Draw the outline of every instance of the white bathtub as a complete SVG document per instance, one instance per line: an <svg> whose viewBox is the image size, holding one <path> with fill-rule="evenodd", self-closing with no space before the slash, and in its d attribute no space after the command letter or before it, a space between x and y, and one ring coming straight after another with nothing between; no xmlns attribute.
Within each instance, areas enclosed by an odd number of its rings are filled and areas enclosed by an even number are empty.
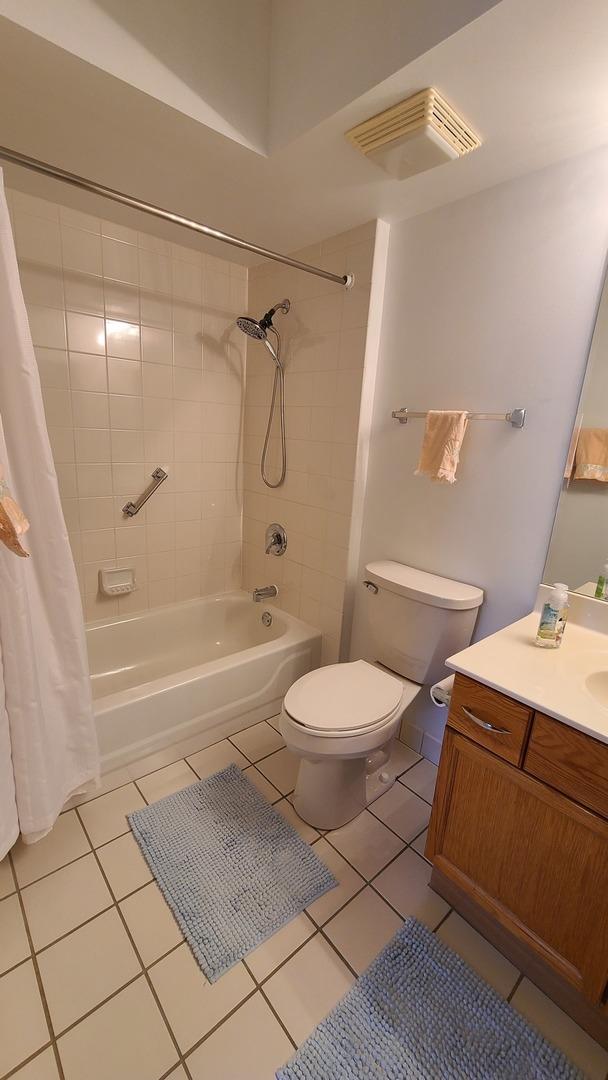
<svg viewBox="0 0 608 1080"><path fill-rule="evenodd" d="M228 593L89 624L86 633L103 773L195 735L201 748L278 712L284 695L293 681L320 663L321 634L315 629L267 604L254 603L247 593ZM272 614L272 624L268 628L261 623L264 610Z"/></svg>

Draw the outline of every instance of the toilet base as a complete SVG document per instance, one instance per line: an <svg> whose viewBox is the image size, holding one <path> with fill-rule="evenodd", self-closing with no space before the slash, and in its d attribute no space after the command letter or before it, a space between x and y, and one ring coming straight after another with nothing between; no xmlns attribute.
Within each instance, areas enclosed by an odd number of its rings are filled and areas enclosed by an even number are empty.
<svg viewBox="0 0 608 1080"><path fill-rule="evenodd" d="M373 759L359 758L337 760L301 758L293 801L294 807L300 818L316 828L323 830L337 829L357 816L372 802L390 789L396 778L394 774L385 768L389 753L382 753L379 761L376 754Z"/></svg>

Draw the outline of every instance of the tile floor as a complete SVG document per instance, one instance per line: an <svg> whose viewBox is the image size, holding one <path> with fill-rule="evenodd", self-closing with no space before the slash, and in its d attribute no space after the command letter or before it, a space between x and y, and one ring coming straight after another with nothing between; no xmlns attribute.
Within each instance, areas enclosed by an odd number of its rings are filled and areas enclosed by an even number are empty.
<svg viewBox="0 0 608 1080"><path fill-rule="evenodd" d="M393 758L400 773L398 782L355 821L323 836L299 819L290 801L297 769L272 722L264 722L202 750L191 740L187 748L155 756L105 780L110 790L65 812L50 835L33 847L18 845L0 865L0 1079L30 1080L268 1080L348 989L410 913L421 919L566 1052L592 1080L606 1077L608 1055L428 887L430 867L422 855L437 768L400 743ZM129 831L126 814L234 761L300 832L334 872L340 887L326 894L212 986L194 960Z"/></svg>

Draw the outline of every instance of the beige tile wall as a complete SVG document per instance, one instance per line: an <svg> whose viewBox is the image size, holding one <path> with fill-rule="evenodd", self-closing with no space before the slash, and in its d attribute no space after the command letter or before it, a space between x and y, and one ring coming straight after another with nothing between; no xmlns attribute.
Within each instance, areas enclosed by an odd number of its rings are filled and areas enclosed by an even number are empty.
<svg viewBox="0 0 608 1080"><path fill-rule="evenodd" d="M279 584L278 605L324 631L323 661L329 663L337 661L341 631L357 437L375 229L374 222L299 252L294 256L339 273L354 271L357 285L349 292L334 283L275 264L266 264L249 272L249 312L257 317L279 300L287 296L293 305L288 316L277 314L275 322L282 336L286 378L287 474L285 484L274 492L261 482L259 466L273 377L272 360L262 345L248 339L245 409L243 554L244 588L273 583ZM278 558L264 555L265 526L276 521L286 526L289 544L285 556ZM271 468L276 477L279 444L276 423L273 430Z"/></svg>
<svg viewBox="0 0 608 1080"><path fill-rule="evenodd" d="M64 509L82 589L87 619L99 618L240 586L241 577L241 433L245 343L233 320L248 305L246 268L48 202L11 191L9 197L22 281L42 383L45 407ZM97 586L98 569L124 564L136 567L138 591L120 600L101 598ZM144 489L154 466L165 465L170 477L134 520L123 516L121 506Z"/></svg>

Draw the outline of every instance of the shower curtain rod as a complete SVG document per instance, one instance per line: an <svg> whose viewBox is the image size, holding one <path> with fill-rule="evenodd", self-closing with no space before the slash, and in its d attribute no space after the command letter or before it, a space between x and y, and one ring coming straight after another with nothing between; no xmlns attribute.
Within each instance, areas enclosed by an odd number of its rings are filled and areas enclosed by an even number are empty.
<svg viewBox="0 0 608 1080"><path fill-rule="evenodd" d="M330 280L350 289L354 283L353 274L337 275L306 263L291 258L193 220L107 187L103 185L5 147L0 147L0 159L61 181L170 222L236 247L314 275Z"/></svg>

